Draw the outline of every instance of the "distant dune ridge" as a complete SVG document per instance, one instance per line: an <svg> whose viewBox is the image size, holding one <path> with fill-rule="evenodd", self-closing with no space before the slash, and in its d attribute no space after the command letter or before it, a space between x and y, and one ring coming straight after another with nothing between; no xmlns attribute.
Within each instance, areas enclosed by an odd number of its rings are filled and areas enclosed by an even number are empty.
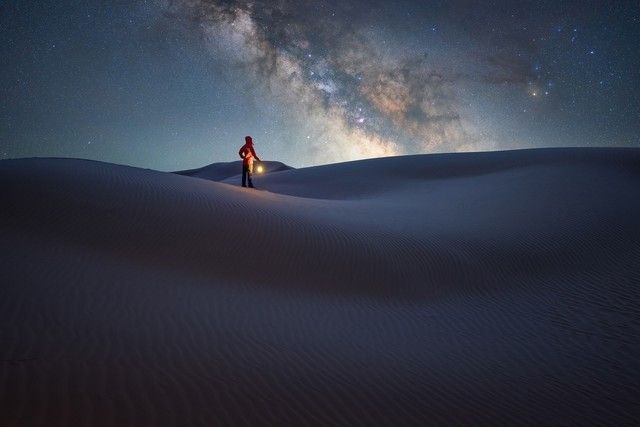
<svg viewBox="0 0 640 427"><path fill-rule="evenodd" d="M242 161L223 162L216 163L200 168L174 172L177 174L206 179L214 181L221 181L238 177L237 178L237 182L241 181ZM270 161L265 161L263 162L256 162L264 167L265 172L269 173L293 169L293 168L280 162Z"/></svg>
<svg viewBox="0 0 640 427"><path fill-rule="evenodd" d="M197 170L169 173L76 159L0 160L0 275L0 426L119 425L638 425L640 385L640 149L568 148L394 157L295 169L277 162L266 162L268 173L254 178L258 190L239 188L239 162L219 163Z"/></svg>

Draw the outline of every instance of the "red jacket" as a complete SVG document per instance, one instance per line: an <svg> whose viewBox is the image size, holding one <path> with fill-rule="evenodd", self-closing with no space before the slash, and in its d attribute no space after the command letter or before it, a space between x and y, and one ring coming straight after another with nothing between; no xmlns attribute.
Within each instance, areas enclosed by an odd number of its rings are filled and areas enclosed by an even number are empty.
<svg viewBox="0 0 640 427"><path fill-rule="evenodd" d="M260 160L255 151L252 144L246 143L239 149L239 155L243 160L243 165L248 166L252 164L254 158L260 161Z"/></svg>

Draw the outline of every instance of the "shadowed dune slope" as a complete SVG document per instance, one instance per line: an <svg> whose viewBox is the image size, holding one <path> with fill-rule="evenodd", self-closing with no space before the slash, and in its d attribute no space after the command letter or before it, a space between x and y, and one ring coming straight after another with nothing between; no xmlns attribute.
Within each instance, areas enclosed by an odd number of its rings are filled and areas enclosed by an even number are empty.
<svg viewBox="0 0 640 427"><path fill-rule="evenodd" d="M238 161L172 174L90 161L67 159L1 160L0 261L0 425L254 425L260 423L306 425L634 425L640 384L640 149L592 149L572 148L395 157L296 169L271 161L270 173L254 178L259 191L237 186Z"/></svg>

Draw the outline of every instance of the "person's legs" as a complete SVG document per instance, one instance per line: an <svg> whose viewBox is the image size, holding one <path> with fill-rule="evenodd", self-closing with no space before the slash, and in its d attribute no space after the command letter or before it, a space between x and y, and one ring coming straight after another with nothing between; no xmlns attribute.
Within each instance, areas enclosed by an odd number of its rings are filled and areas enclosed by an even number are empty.
<svg viewBox="0 0 640 427"><path fill-rule="evenodd" d="M248 183L250 188L254 188L252 182L253 166L253 162L250 162L248 166L247 174L248 176Z"/></svg>
<svg viewBox="0 0 640 427"><path fill-rule="evenodd" d="M248 171L248 167L243 162L242 177L242 187L246 187L246 180ZM249 183L251 183L251 179L249 177Z"/></svg>

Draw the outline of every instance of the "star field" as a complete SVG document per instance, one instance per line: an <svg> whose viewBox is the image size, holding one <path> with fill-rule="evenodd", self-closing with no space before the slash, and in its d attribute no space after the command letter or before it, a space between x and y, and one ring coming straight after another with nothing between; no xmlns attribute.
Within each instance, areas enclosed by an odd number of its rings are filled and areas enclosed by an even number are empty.
<svg viewBox="0 0 640 427"><path fill-rule="evenodd" d="M7 1L0 4L1 81L0 86L0 158L39 156L80 157L168 170L184 169L219 161L233 160L245 134L254 135L260 156L300 166L378 156L436 152L467 151L564 146L640 146L640 5L636 2L578 1L351 1L218 1L190 0L113 2L60 2Z"/></svg>

